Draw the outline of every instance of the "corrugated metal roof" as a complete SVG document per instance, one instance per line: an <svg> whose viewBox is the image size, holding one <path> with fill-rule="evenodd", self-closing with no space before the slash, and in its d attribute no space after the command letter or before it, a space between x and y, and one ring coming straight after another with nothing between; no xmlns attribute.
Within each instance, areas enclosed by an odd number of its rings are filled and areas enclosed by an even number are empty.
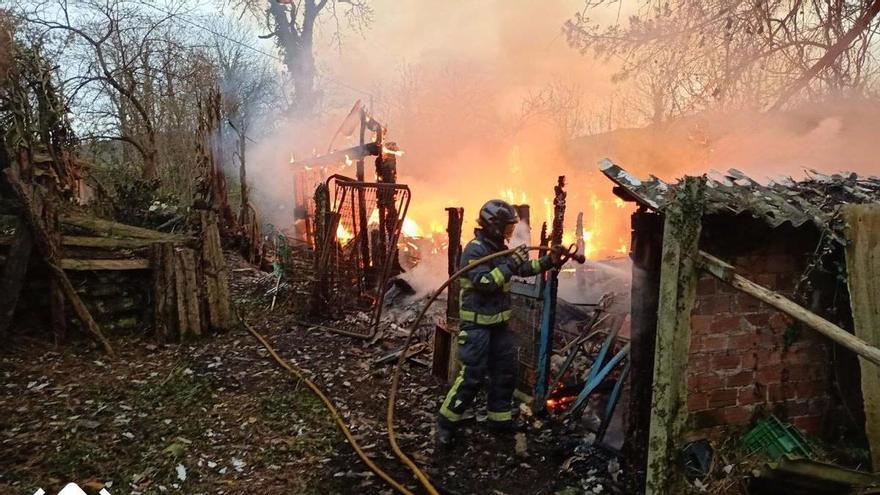
<svg viewBox="0 0 880 495"><path fill-rule="evenodd" d="M789 177L780 177L764 185L735 169L731 169L724 173L715 170L705 174L707 187L706 192L705 212L711 214L748 214L767 223L774 228L787 222L796 227L809 222L843 243L843 224L840 214L840 207L845 204L871 203L880 202L880 177L867 177L850 174L825 175L814 170L807 170L807 178L797 181ZM653 176L646 179L639 179L611 161L606 159L600 162L600 170L619 187L615 192L624 199L634 201L656 211L662 211L673 196L676 186Z"/></svg>

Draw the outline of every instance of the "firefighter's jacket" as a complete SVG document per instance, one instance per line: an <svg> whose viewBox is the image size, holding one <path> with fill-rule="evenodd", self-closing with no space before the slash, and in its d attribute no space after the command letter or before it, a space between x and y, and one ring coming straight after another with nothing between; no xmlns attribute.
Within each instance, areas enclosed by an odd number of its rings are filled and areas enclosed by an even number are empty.
<svg viewBox="0 0 880 495"><path fill-rule="evenodd" d="M493 325L507 322L511 315L511 277L516 276L531 276L536 275L550 268L553 264L549 255L528 261L516 269L510 256L502 256L469 271L460 278L460 317L462 328L474 325ZM482 257L507 249L502 243L487 238L480 229L475 229L475 239L471 240L463 250L461 261L462 268Z"/></svg>

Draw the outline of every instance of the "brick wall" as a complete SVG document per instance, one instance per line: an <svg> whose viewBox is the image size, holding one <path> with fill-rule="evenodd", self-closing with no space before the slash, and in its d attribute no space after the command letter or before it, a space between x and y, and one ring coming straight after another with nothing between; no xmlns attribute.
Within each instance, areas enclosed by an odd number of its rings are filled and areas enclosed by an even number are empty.
<svg viewBox="0 0 880 495"><path fill-rule="evenodd" d="M772 413L811 433L818 433L823 412L829 399L829 365L827 344L819 334L809 329L800 329L786 316L704 273L699 280L692 318L692 329L687 376L689 436L713 436L730 426L746 427L755 416L764 413ZM767 244L738 254L723 256L736 266L739 272L756 283L791 297L796 281L802 272L804 256L795 252L784 241L776 244L769 238Z"/></svg>

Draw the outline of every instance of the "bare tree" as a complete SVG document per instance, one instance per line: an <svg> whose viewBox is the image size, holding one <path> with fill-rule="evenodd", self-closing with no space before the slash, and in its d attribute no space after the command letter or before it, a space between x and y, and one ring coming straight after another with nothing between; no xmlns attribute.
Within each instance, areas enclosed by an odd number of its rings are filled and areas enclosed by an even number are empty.
<svg viewBox="0 0 880 495"><path fill-rule="evenodd" d="M621 61L620 80L647 75L655 90L646 102L655 121L662 117L708 108L781 106L803 89L807 97L825 94L861 94L876 84L877 61L871 48L875 39L873 23L879 3L875 1L773 0L750 2L739 0L676 0L669 2L640 2L635 12L624 21L605 27L591 17L596 10L618 4L619 0L586 0L584 10L565 23L563 29L570 45L582 51Z"/></svg>
<svg viewBox="0 0 880 495"><path fill-rule="evenodd" d="M120 140L136 149L142 159L142 177L150 180L158 178L158 154L155 103L158 98L156 80L160 77L157 57L164 52L179 52L176 41L167 39L167 27L176 14L172 12L159 16L148 15L137 3L124 0L83 0L75 3L75 10L66 2L41 2L22 13L29 25L45 28L46 33L59 32L67 33L68 55L80 65L66 81L71 98L88 101L88 108L83 111L95 126L87 138Z"/></svg>
<svg viewBox="0 0 880 495"><path fill-rule="evenodd" d="M361 30L371 22L373 12L367 0L267 0L231 0L231 4L236 9L263 17L270 32L262 37L267 38L274 38L283 56L283 60L294 86L293 109L298 116L307 116L314 113L320 100L320 92L316 85L317 74L314 50L316 28L320 19L326 18L335 25L334 37L338 44L341 39L341 31L346 26L355 30Z"/></svg>

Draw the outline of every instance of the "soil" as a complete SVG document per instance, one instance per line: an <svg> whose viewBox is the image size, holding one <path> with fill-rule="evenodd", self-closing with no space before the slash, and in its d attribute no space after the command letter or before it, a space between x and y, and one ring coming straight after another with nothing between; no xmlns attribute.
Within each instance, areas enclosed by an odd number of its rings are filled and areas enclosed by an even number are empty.
<svg viewBox="0 0 880 495"><path fill-rule="evenodd" d="M84 339L56 346L44 340L15 336L0 351L0 492L31 495L39 488L55 494L68 482L75 482L92 494L105 487L110 493L267 494L389 494L393 491L358 459L317 397L273 361L258 342L240 325L231 331L186 344L158 344L148 333L112 337L118 357L112 361ZM488 434L478 406L477 419L461 430L456 447L442 451L434 450L434 418L448 386L422 366L410 362L403 368L395 428L402 447L424 470L442 492L452 494L481 493L500 494L595 493L583 480L611 478L604 464L579 472L572 448L581 438L550 422L531 422L524 441ZM232 286L236 305L252 327L263 333L280 355L306 371L334 402L364 449L383 469L417 493L423 493L408 470L394 458L386 439L385 412L392 367L375 366L372 362L403 344L400 336L389 336L376 344L305 325L289 303L281 301L270 311L271 297L265 291L274 285L267 275L233 259ZM297 297L296 287L288 287L289 294ZM618 490L607 485L604 494Z"/></svg>

